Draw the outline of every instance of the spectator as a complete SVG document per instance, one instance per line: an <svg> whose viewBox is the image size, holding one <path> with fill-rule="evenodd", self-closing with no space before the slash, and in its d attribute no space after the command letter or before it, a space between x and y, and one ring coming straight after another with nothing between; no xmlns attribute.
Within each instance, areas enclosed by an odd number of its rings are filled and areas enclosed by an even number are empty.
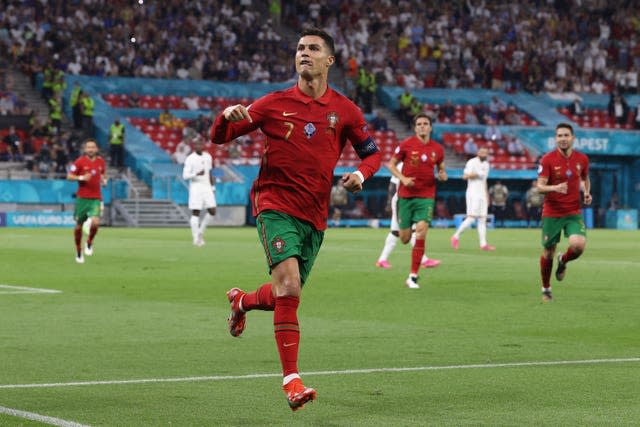
<svg viewBox="0 0 640 427"><path fill-rule="evenodd" d="M468 105L465 107L464 118L464 123L467 124L479 124L480 122L478 117L476 114L472 105Z"/></svg>
<svg viewBox="0 0 640 427"><path fill-rule="evenodd" d="M8 152L9 160L14 161L23 161L23 149L22 142L20 137L16 131L15 126L10 126L7 134L2 140L6 145Z"/></svg>
<svg viewBox="0 0 640 427"><path fill-rule="evenodd" d="M484 137L486 140L495 142L504 149L503 137L501 131L492 119L490 119L484 133Z"/></svg>
<svg viewBox="0 0 640 427"><path fill-rule="evenodd" d="M525 148L522 143L518 137L514 135L508 136L508 141L507 150L510 155L520 156L525 154Z"/></svg>
<svg viewBox="0 0 640 427"><path fill-rule="evenodd" d="M445 104L440 108L440 112L448 119L453 119L455 114L455 107L452 102L451 100L447 100Z"/></svg>
<svg viewBox="0 0 640 427"><path fill-rule="evenodd" d="M183 165L187 157L192 151L191 147L185 138L183 139L177 144L175 152L171 156L174 161L179 165Z"/></svg>
<svg viewBox="0 0 640 427"><path fill-rule="evenodd" d="M199 103L199 98L192 93L190 93L189 96L183 98L182 100L183 104L187 107L187 109L191 111L195 111L199 109L200 108Z"/></svg>
<svg viewBox="0 0 640 427"><path fill-rule="evenodd" d="M507 104L496 96L492 96L488 109L491 116L494 121L499 124L503 124L506 116Z"/></svg>
<svg viewBox="0 0 640 427"><path fill-rule="evenodd" d="M330 197L330 213L332 220L338 223L342 217L349 202L347 190L341 185L340 178L337 178L331 190Z"/></svg>
<svg viewBox="0 0 640 427"><path fill-rule="evenodd" d="M124 148L125 140L125 127L123 123L122 124L118 118L110 125L109 134L110 160L110 165L121 170L124 166L125 152Z"/></svg>
<svg viewBox="0 0 640 427"><path fill-rule="evenodd" d="M159 123L163 126L167 128L177 128L181 129L184 127L184 123L174 115L166 107L159 117Z"/></svg>
<svg viewBox="0 0 640 427"><path fill-rule="evenodd" d="M507 109L505 117L505 124L507 125L511 125L515 126L522 125L522 119L519 112L517 110L515 106L509 106Z"/></svg>
<svg viewBox="0 0 640 427"><path fill-rule="evenodd" d="M37 170L41 179L46 179L52 167L52 151L48 140L41 145L40 150L36 158Z"/></svg>
<svg viewBox="0 0 640 427"><path fill-rule="evenodd" d="M85 133L88 137L93 135L93 120L95 101L85 92L81 92L81 97L79 101L82 120L82 128Z"/></svg>
<svg viewBox="0 0 640 427"><path fill-rule="evenodd" d="M537 180L533 180L531 186L527 191L525 196L527 213L528 223L528 227L537 227L541 218L542 207L544 199L544 195L540 193L537 187Z"/></svg>
<svg viewBox="0 0 640 427"><path fill-rule="evenodd" d="M386 119L384 116L379 110L375 110L374 112L374 116L370 123L374 130L379 131L387 131L388 129L388 124Z"/></svg>
<svg viewBox="0 0 640 427"><path fill-rule="evenodd" d="M507 187L502 184L500 180L497 180L496 183L489 188L490 204L490 212L494 215L496 227L500 226L504 227L504 222L507 212L507 204L509 192Z"/></svg>
<svg viewBox="0 0 640 427"><path fill-rule="evenodd" d="M626 101L623 97L616 93L612 93L609 100L608 108L609 116L614 118L617 124L622 125L626 124L627 122L629 107Z"/></svg>
<svg viewBox="0 0 640 427"><path fill-rule="evenodd" d="M139 94L135 91L133 91L128 95L127 100L127 104L129 108L138 108L140 105L140 98Z"/></svg>
<svg viewBox="0 0 640 427"><path fill-rule="evenodd" d="M640 129L640 102L638 102L638 104L635 109L634 116L634 125L636 129Z"/></svg>
<svg viewBox="0 0 640 427"><path fill-rule="evenodd" d="M478 150L478 146L475 141L474 137L470 135L465 142L463 146L463 148L464 152L467 157L467 159L469 159L475 156Z"/></svg>
<svg viewBox="0 0 640 427"><path fill-rule="evenodd" d="M412 119L411 110L411 106L413 102L414 98L407 87L402 94L398 96L399 108L398 115L401 120L406 123L411 123Z"/></svg>
<svg viewBox="0 0 640 427"><path fill-rule="evenodd" d="M0 95L0 115L6 116L7 115L13 115L14 113L14 105L13 101L8 93Z"/></svg>
<svg viewBox="0 0 640 427"><path fill-rule="evenodd" d="M584 115L585 111L582 105L581 99L578 97L576 97L571 104L567 107L571 115L580 116L580 117Z"/></svg>

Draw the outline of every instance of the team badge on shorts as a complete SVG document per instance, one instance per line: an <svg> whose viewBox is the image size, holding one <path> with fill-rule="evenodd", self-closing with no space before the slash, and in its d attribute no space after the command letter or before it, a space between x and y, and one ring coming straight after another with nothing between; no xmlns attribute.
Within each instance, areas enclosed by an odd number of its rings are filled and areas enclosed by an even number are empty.
<svg viewBox="0 0 640 427"><path fill-rule="evenodd" d="M282 253L286 245L285 241L283 240L279 237L275 237L271 242L271 246L275 249L278 254Z"/></svg>
<svg viewBox="0 0 640 427"><path fill-rule="evenodd" d="M312 124L314 123L307 123L304 127L304 132L307 137L307 138L311 138L316 132L316 127Z"/></svg>

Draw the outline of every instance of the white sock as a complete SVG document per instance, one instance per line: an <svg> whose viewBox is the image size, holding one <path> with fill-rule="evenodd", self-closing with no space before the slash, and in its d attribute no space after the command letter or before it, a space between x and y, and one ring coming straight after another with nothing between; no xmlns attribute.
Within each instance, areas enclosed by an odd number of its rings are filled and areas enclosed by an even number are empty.
<svg viewBox="0 0 640 427"><path fill-rule="evenodd" d="M285 385L287 384L294 379L300 379L300 378L299 374L295 373L291 374L290 374L283 378L283 385Z"/></svg>
<svg viewBox="0 0 640 427"><path fill-rule="evenodd" d="M409 242L413 248L414 245L415 246L416 239L416 235L415 231L413 231L411 237L410 242Z"/></svg>
<svg viewBox="0 0 640 427"><path fill-rule="evenodd" d="M213 216L208 213L210 212L206 212L204 217L201 222L199 228L199 233L203 235L205 230L209 223L212 217Z"/></svg>
<svg viewBox="0 0 640 427"><path fill-rule="evenodd" d="M454 236L457 240L463 232L472 225L475 219L473 217L467 216L457 229L454 235Z"/></svg>
<svg viewBox="0 0 640 427"><path fill-rule="evenodd" d="M199 230L199 217L197 216L193 216L193 214L190 218L190 223L192 235L194 242L197 238Z"/></svg>
<svg viewBox="0 0 640 427"><path fill-rule="evenodd" d="M378 261L386 261L393 250L395 248L398 238L390 232L389 232L385 240L385 243L382 251L379 257Z"/></svg>
<svg viewBox="0 0 640 427"><path fill-rule="evenodd" d="M478 220L477 228L480 244L481 247L487 245L486 236L487 227L486 222L486 217L480 217Z"/></svg>
<svg viewBox="0 0 640 427"><path fill-rule="evenodd" d="M427 255L425 254L424 254L421 260L421 263L424 263L428 261L429 259Z"/></svg>

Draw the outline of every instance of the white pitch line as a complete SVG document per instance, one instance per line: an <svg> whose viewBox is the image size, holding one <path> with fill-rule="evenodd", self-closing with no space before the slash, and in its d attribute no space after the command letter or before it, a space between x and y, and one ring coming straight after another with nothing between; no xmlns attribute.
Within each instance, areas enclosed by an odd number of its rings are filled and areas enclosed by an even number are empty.
<svg viewBox="0 0 640 427"><path fill-rule="evenodd" d="M14 286L10 285L0 284L0 289L8 289L8 291L0 291L0 294L14 294L37 293L42 293L51 294L62 293L62 291L50 289L39 288L35 288L20 286Z"/></svg>
<svg viewBox="0 0 640 427"><path fill-rule="evenodd" d="M46 424L61 427L90 427L90 426L74 422L61 419L24 411L8 408L0 406L0 414L4 414L12 416L31 420L40 422Z"/></svg>
<svg viewBox="0 0 640 427"><path fill-rule="evenodd" d="M567 365L581 365L615 363L625 363L640 362L640 356L631 358L594 359L580 360L542 361L485 364L412 367L360 369L324 371L300 372L304 376L338 375L369 374L395 372L438 371L442 370L473 369L507 368ZM82 386L160 383L185 382L214 381L239 380L250 379L281 377L281 373L264 373L262 374L255 374L220 376L207 376L187 377L120 380L86 381L59 383L9 384L0 385L0 389L15 389L48 388Z"/></svg>

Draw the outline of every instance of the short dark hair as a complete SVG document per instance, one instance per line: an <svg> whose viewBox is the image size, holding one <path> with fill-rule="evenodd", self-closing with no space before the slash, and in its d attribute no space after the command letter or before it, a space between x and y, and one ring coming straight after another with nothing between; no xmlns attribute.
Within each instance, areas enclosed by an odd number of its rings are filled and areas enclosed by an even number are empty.
<svg viewBox="0 0 640 427"><path fill-rule="evenodd" d="M413 125L415 126L419 118L424 118L428 119L430 125L433 126L433 122L431 117L427 114L423 112L416 114L413 118Z"/></svg>
<svg viewBox="0 0 640 427"><path fill-rule="evenodd" d="M556 131L559 129L564 128L569 129L572 135L574 134L573 126L568 123L564 122L561 123L559 123L556 127Z"/></svg>
<svg viewBox="0 0 640 427"><path fill-rule="evenodd" d="M335 54L335 46L333 38L329 34L323 30L318 28L309 28L302 31L300 35L300 38L307 36L317 36L323 39L326 45L329 50L329 52L333 57Z"/></svg>

